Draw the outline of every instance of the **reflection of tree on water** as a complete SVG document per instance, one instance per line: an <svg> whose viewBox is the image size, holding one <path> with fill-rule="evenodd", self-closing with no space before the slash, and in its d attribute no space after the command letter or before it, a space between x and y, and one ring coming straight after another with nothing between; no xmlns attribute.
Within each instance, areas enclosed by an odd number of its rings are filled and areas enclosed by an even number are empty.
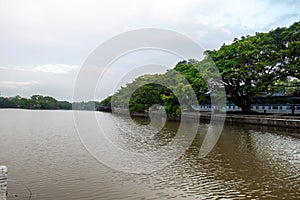
<svg viewBox="0 0 300 200"><path fill-rule="evenodd" d="M233 199L239 195L250 198L258 198L262 196L273 198L286 196L286 198L295 199L299 195L300 189L297 183L299 179L296 174L299 174L300 168L299 161L295 165L291 161L297 162L297 157L291 156L296 152L300 153L297 141L284 136L275 135L252 130L246 127L233 126L225 128L217 144L214 149L205 159L198 159L199 148L203 141L203 132L206 132L207 126L202 125L196 137L191 146L183 157L158 174L167 179L168 183L163 183L167 185L177 187L198 195L207 195L212 194L216 197L225 197ZM295 177L291 177L294 173Z"/></svg>

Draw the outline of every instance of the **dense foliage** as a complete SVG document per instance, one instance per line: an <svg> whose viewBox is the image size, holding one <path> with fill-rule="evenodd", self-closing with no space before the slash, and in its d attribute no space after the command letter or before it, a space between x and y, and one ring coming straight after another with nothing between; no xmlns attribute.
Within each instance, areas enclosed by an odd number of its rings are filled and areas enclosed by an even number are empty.
<svg viewBox="0 0 300 200"><path fill-rule="evenodd" d="M132 82L121 88L117 93L101 102L100 104L107 104L110 98L112 98L113 107L123 108L129 105L129 109L131 113L136 112L148 112L150 107L153 109L157 109L153 105L160 104L158 105L163 105L168 117L173 118L178 117L181 113L182 110L192 110L191 106L199 103L198 100L203 103L210 103L210 97L204 94L208 92L206 84L198 69L199 65L195 65L194 60L189 61L182 61L177 64L174 69L168 71L164 74L147 75L139 77Z"/></svg>
<svg viewBox="0 0 300 200"><path fill-rule="evenodd" d="M59 101L50 96L34 95L33 95L29 98L24 98L18 95L16 95L18 96L6 98L8 97L0 97L0 108L13 108L34 109L52 109L73 110L71 109L80 110L96 110L96 108L100 106L99 102L94 101L84 102L77 102L71 103L67 101Z"/></svg>
<svg viewBox="0 0 300 200"><path fill-rule="evenodd" d="M229 45L223 45L219 50L207 51L218 67L222 75L223 81L226 88L226 92L231 96L234 103L242 108L243 112L250 112L251 103L253 99L267 93L271 96L274 92L282 87L288 86L293 78L300 78L300 23L298 22L287 28L278 28L267 33L257 33L253 36L242 37L241 39L235 39L233 43Z"/></svg>
<svg viewBox="0 0 300 200"><path fill-rule="evenodd" d="M0 108L15 108L34 109L63 109L68 110L72 109L72 104L66 101L58 101L52 97L49 96L33 95L29 98L23 98L18 95L10 98L0 97Z"/></svg>
<svg viewBox="0 0 300 200"><path fill-rule="evenodd" d="M157 109L153 105L162 105L167 113L168 117L174 118L179 116L183 110L192 111L192 105L205 104L210 104L212 100L211 95L215 97L222 96L218 91L214 91L214 86L224 84L227 96L232 102L241 107L243 112L247 113L251 112L251 105L255 99L262 97L271 97L276 93L281 93L287 95L291 95L300 96L299 91L295 92L300 85L300 22L297 22L288 28L278 28L267 33L257 33L252 36L241 37L240 39L234 39L233 43L228 45L224 45L218 50L207 51L204 59L199 62L195 60L181 61L172 69L163 74L147 75L139 77L132 82L123 87L116 93L100 102L93 101L87 102L77 102L72 104L66 101L60 101L48 96L34 95L27 99L19 96L8 98L0 97L0 108L52 109L61 109L96 110L98 106L124 108L129 105L130 112L147 112L151 109ZM221 74L220 82L211 79ZM219 106L223 108L224 104Z"/></svg>
<svg viewBox="0 0 300 200"><path fill-rule="evenodd" d="M200 104L209 103L210 99L207 94L212 90L203 79L207 80L207 76L214 76L214 73L221 73L223 83L228 97L246 113L251 112L251 105L254 99L263 96L271 96L275 93L283 89L289 94L293 93L299 85L300 73L300 23L298 21L288 28L278 28L267 33L257 33L253 36L240 37L242 39L234 39L233 43L228 45L224 45L218 50L206 51L207 57L198 63L193 60L179 62L174 69L168 71L162 75L150 75L140 77L119 90L113 97L116 103L114 105L121 107L125 105L129 102L130 112L147 112L151 105L155 104L159 104L163 105L169 116L176 116L184 109L190 109L188 96L192 93L191 89L184 83L184 79L188 81L196 95ZM211 71L209 56L215 63L219 72ZM179 105L177 97L178 93L181 98L186 97L184 104ZM157 84L148 84L150 83L159 83Z"/></svg>

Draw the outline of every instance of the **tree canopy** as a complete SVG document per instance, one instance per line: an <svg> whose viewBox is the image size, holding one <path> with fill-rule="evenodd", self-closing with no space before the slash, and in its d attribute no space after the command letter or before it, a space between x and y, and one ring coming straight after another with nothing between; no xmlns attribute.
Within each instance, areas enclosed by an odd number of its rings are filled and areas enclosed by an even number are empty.
<svg viewBox="0 0 300 200"><path fill-rule="evenodd" d="M188 96L190 88L183 84L183 78L189 82L200 104L210 102L210 98L206 94L210 93L209 83L205 82L208 76L213 76L217 73L221 74L224 86L228 97L246 113L251 112L251 105L254 99L263 95L267 95L271 96L283 88L290 94L296 89L300 79L300 22L296 22L288 28L278 28L267 33L257 33L252 36L241 37L240 39L234 39L233 43L227 45L223 44L219 50L206 51L208 57L198 63L193 60L180 62L172 69L161 75L148 75L140 77L120 89L113 97L117 102L119 106L125 105L127 101L130 102L130 112L140 112L147 111L152 104L162 104L169 115L177 115L183 109L189 109L188 103L179 106L178 100L175 93L180 94L181 97L186 97L185 101L188 102ZM211 57L220 72L211 71L208 62ZM153 83L164 83L162 84L146 84L150 82ZM178 75L178 71L182 76Z"/></svg>
<svg viewBox="0 0 300 200"><path fill-rule="evenodd" d="M8 98L4 97L0 97L0 108L15 108L34 109L61 109L68 110L72 109L72 104L66 101L58 101L52 97L48 96L37 95L33 95L29 98L24 98L18 95L17 96Z"/></svg>
<svg viewBox="0 0 300 200"><path fill-rule="evenodd" d="M272 95L278 88L278 83L283 82L288 83L291 78L300 78L300 65L299 61L300 51L300 23L298 22L287 28L278 28L267 33L257 33L253 36L242 37L240 40L236 39L231 45L223 45L219 50L207 51L207 52L215 62L222 76L223 81L226 88L226 92L231 96L233 102L237 105L241 107L244 112L251 112L251 104L253 99L266 93Z"/></svg>

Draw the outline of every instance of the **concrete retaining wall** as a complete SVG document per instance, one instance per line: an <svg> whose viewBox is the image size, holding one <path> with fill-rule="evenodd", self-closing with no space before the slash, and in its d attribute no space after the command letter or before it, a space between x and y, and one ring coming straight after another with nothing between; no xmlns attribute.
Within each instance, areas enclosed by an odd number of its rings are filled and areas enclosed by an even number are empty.
<svg viewBox="0 0 300 200"><path fill-rule="evenodd" d="M283 127L290 128L300 128L300 117L293 117L289 116L289 117L274 115L266 115L268 116L262 115L234 115L230 114L232 115L226 115L226 119L225 121L226 123L235 124L251 124L269 126ZM210 114L201 114L201 119L206 120L210 120ZM217 119L218 115L216 115Z"/></svg>
<svg viewBox="0 0 300 200"><path fill-rule="evenodd" d="M294 128L300 128L300 117L295 116L291 116L269 115L255 115L227 114L226 117L225 122L231 124L249 124L260 125L277 127ZM211 114L208 112L194 112L190 113L183 113L184 117L187 118L192 118L199 117L200 114L200 120L203 121L209 122L211 119ZM214 117L214 120L224 120L224 115L216 114L212 116ZM147 117L149 113L135 113L131 115L133 116L142 117ZM118 112L120 114L124 114L125 110L124 112L121 108ZM152 114L162 115L161 114L160 112L152 112ZM178 119L173 119L176 120L180 120Z"/></svg>

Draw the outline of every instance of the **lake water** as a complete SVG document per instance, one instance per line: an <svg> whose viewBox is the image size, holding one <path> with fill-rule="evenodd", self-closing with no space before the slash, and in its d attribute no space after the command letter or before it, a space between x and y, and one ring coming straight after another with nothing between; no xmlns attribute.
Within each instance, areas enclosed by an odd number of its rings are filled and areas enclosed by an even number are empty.
<svg viewBox="0 0 300 200"><path fill-rule="evenodd" d="M115 170L101 163L92 156L81 142L77 133L72 111L37 111L15 110L0 110L0 165L5 165L9 167L8 199L57 200L70 199L74 200L125 199L243 199L300 199L300 138L295 136L298 130L278 130L261 127L225 126L218 142L209 155L202 159L198 158L199 148L203 139L203 133L207 128L208 124L201 124L197 135L188 150L174 162L162 169L149 174L137 174L127 173ZM161 133L143 138L146 135L133 133L120 140L121 147L141 151L145 148L158 148L169 142L176 133L179 123L173 122L168 122ZM124 127L132 132L128 124L129 119L107 113L93 113L103 127L108 124L101 124L102 119L112 118L118 122L119 127ZM144 119L133 119L142 126L148 122ZM122 131L112 133L112 135L123 135ZM80 112L84 115L89 115L93 112ZM86 131L90 131L88 126Z"/></svg>

